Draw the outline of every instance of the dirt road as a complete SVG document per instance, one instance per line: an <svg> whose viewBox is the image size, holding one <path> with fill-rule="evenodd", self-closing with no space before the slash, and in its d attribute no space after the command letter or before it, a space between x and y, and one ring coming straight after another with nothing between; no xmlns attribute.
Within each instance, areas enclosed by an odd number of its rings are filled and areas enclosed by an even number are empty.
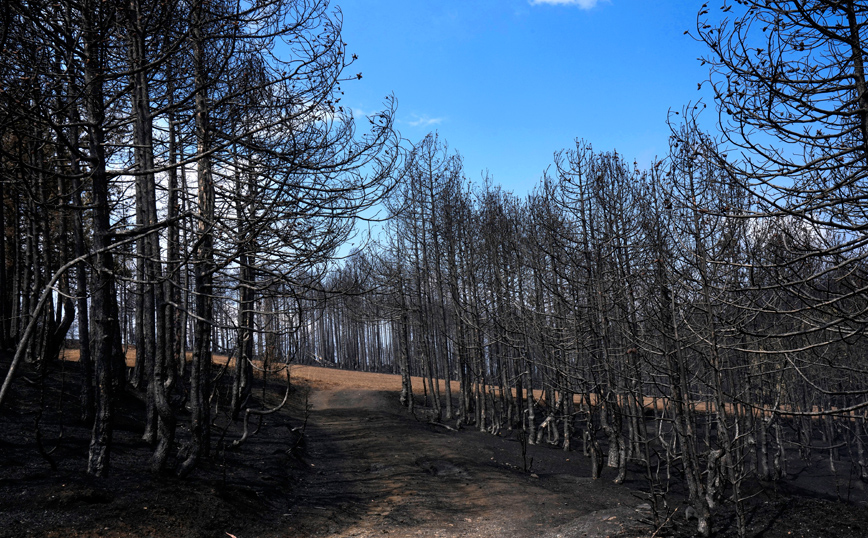
<svg viewBox="0 0 868 538"><path fill-rule="evenodd" d="M540 447L529 447L534 466L528 474L522 468L519 442L468 430L455 432L415 419L398 406L395 394L365 389L323 388L313 392L307 434L308 452L304 462L311 469L297 486L289 518L302 536L457 536L480 537L600 537L613 535L645 515L641 501L627 489L610 484L610 479L590 481L582 454Z"/></svg>

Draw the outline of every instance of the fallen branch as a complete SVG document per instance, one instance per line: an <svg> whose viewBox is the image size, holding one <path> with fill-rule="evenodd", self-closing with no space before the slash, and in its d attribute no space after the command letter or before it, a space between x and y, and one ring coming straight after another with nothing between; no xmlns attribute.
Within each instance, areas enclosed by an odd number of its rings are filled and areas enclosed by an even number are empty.
<svg viewBox="0 0 868 538"><path fill-rule="evenodd" d="M431 421L428 423L436 426L440 426L450 431L457 432L459 431L457 429L442 423L438 422Z"/></svg>
<svg viewBox="0 0 868 538"><path fill-rule="evenodd" d="M678 508L676 508L653 533L650 537L651 538L655 538L658 534L666 525L672 518L678 510Z"/></svg>

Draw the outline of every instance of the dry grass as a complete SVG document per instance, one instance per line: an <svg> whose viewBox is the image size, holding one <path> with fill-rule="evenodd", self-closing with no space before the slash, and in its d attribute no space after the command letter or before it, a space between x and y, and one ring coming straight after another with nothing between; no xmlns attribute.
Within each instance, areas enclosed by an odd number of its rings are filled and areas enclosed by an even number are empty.
<svg viewBox="0 0 868 538"><path fill-rule="evenodd" d="M306 381L317 387L338 387L352 389L362 389L382 391L401 391L401 376L396 374L387 374L342 370L330 368L301 365L291 365L290 374L292 378ZM61 360L76 362L79 360L79 349L63 349L60 356ZM213 362L215 366L221 368L225 366L228 359L230 367L234 366L235 358L230 359L225 355L213 355ZM136 359L136 347L130 346L126 353L126 363L128 367L134 367ZM423 378L414 376L412 380L414 391L422 392ZM262 361L252 361L258 376L263 367ZM460 384L453 380L451 389L457 393L460 389ZM445 391L445 380L439 380L439 387L441 391ZM191 360L192 354L188 351L187 360ZM268 375L275 375L272 368L268 368L273 372ZM279 372L281 377L286 374Z"/></svg>
<svg viewBox="0 0 868 538"><path fill-rule="evenodd" d="M383 391L401 391L401 376L397 374L387 374L353 371L322 367L299 365L291 365L290 374L292 378L306 381L315 388L334 388L361 389ZM233 367L237 359L215 354L212 359L215 366L221 369L225 366ZM61 359L75 362L79 361L79 349L63 349L60 356ZM126 353L126 363L128 367L134 367L136 359L136 347L128 346ZM421 393L425 390L423 387L424 379L414 375L411 379L414 393ZM276 376L284 379L285 370L271 366L269 370L269 377ZM263 370L263 361L252 360L256 377L261 377ZM461 389L458 381L451 381L452 393L458 393ZM445 391L445 380L438 380L439 391ZM577 394L573 396L576 404L582 404L582 396ZM652 406L652 398L646 398L645 406ZM499 394L499 387L489 387L495 394ZM663 400L658 399L657 408L662 410ZM592 402L596 404L597 399L596 395L591 395ZM193 356L188 351L186 355L188 362ZM511 389L514 398L516 395L515 389ZM537 398L544 395L537 393ZM700 408L705 403L699 403Z"/></svg>
<svg viewBox="0 0 868 538"><path fill-rule="evenodd" d="M401 376L396 374L386 374L352 371L302 365L291 365L291 378L304 380L315 388L337 388L360 389L383 391L401 391ZM644 397L644 408L655 408L659 412L669 408L667 399ZM63 349L60 356L61 359L75 362L79 361L79 349ZM694 412L704 413L714 409L713 404L706 401L693 401ZM221 369L229 359L229 366L234 367L235 358L230 359L225 355L213 355L213 364ZM126 353L126 363L128 367L134 367L136 359L136 347L129 346ZM423 377L412 376L413 391L417 393L423 392ZM262 376L263 366L262 361L254 360L253 364L256 377ZM271 366L269 376L285 377L285 370ZM585 403L582 395L576 394L573 401L578 405ZM458 393L460 386L457 381L451 381L453 393ZM445 380L439 380L439 391L445 391ZM590 395L592 405L596 405L598 399L596 394ZM733 414L734 410L727 405L727 414ZM493 387L494 394L499 393L499 387ZM191 360L192 354L187 352L187 361ZM543 394L534 394L538 399ZM512 388L513 397L517 394Z"/></svg>
<svg viewBox="0 0 868 538"><path fill-rule="evenodd" d="M78 362L80 355L80 349L62 349L60 353L60 359L65 361ZM127 349L126 356L126 363L129 368L135 366L136 356L136 348L131 346ZM188 352L188 359L190 355Z"/></svg>
<svg viewBox="0 0 868 538"><path fill-rule="evenodd" d="M302 379L309 382L316 387L336 387L352 389L362 389L382 391L401 391L401 376L396 374L387 374L341 370L329 368L299 365L291 365L291 376L295 379ZM415 391L421 392L423 380L421 377L412 377L412 383ZM457 392L460 387L458 382L452 381L452 391ZM440 390L445 392L445 381L439 380Z"/></svg>

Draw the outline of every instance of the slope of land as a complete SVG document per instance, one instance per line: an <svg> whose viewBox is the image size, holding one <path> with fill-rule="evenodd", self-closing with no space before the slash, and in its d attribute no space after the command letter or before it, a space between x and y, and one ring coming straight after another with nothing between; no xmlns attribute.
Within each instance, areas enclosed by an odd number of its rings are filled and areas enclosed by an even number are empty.
<svg viewBox="0 0 868 538"><path fill-rule="evenodd" d="M520 445L514 436L494 436L467 429L454 431L408 414L397 402L398 377L297 366L292 368L293 391L290 405L265 419L257 433L237 450L223 449L241 434L236 425L221 430L226 421L217 415L214 454L191 478L181 481L169 475L154 477L146 472L150 448L141 439L142 402L129 394L120 401L111 476L98 481L85 477L84 468L89 432L76 419L79 407L74 397L78 364L68 363L62 376L49 376L44 387L26 370L15 386L11 405L0 412L0 536L21 536L296 537L381 536L556 537L651 536L642 474L632 473L625 486L614 486L612 472L593 482L582 452L569 452L547 447L527 447L531 469L525 473ZM771 491L762 493L753 500L750 523L752 536L866 536L868 513L863 506ZM656 536L692 535L692 524L678 512ZM725 509L716 526L725 535L732 534L731 513ZM266 390L268 403L281 400L282 383L273 384ZM35 437L36 420L40 425L43 456ZM179 428L179 443L185 443L186 430Z"/></svg>

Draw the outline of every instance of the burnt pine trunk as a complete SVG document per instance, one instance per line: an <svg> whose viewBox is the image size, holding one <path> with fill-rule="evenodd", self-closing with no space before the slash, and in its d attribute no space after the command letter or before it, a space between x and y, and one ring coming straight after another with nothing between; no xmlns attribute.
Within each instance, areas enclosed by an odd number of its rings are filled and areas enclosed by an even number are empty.
<svg viewBox="0 0 868 538"><path fill-rule="evenodd" d="M96 16L85 16L82 21L84 88L84 96L86 105L90 176L93 198L93 248L97 253L93 260L93 282L91 300L92 322L91 342L96 378L96 408L88 454L87 474L100 477L106 475L109 468L112 437L112 421L113 411L111 378L114 328L116 321L113 317L117 310L113 303L114 282L113 257L110 251L109 187L105 149L104 116L105 107L103 89L104 80L103 51L100 46L103 40L102 29L93 23L105 16L100 5L87 0L84 11Z"/></svg>
<svg viewBox="0 0 868 538"><path fill-rule="evenodd" d="M144 311L141 319L144 336L143 362L147 379L147 410L146 427L143 437L148 442L158 442L152 460L152 469L157 472L163 469L174 437L175 417L167 396L165 380L167 369L166 325L167 309L165 290L163 284L162 257L159 236L155 230L143 238L140 259L144 266L145 286L143 299ZM153 149L153 120L151 112L144 23L141 3L137 0L130 0L126 12L129 54L133 70L131 81L134 116L134 140L136 144L135 154L138 172L137 182L140 199L137 205L142 212L141 223L155 229L158 221Z"/></svg>
<svg viewBox="0 0 868 538"><path fill-rule="evenodd" d="M253 264L254 260L248 229L248 212L253 210L244 208L249 205L254 192L254 186L250 180L246 192L241 170L236 169L236 194L237 239L239 246L239 302L237 340L236 348L237 356L231 395L230 412L233 419L237 418L249 395L251 388L252 368L248 361L253 358L253 335L255 288ZM237 167L238 159L234 155Z"/></svg>
<svg viewBox="0 0 868 538"><path fill-rule="evenodd" d="M166 278L157 285L163 288L157 295L157 329L163 336L157 340L160 346L154 366L154 401L158 417L157 443L151 462L151 472L159 472L165 469L170 450L174 440L177 421L174 411L169 401L169 396L176 380L177 364L183 360L183 350L178 350L180 327L180 319L177 306L180 302L180 266L177 262L179 241L178 225L173 221L178 215L178 183L177 170L174 166L168 170L168 194L167 217L170 222L167 232ZM173 86L170 81L168 88L170 111L168 115L169 143L169 155L170 165L176 165L178 160L174 119L174 115L171 110ZM154 220L156 218L156 196L148 198ZM159 238L153 235L152 239L156 244L154 251L159 252ZM170 79L173 72L171 61L167 68Z"/></svg>
<svg viewBox="0 0 868 538"><path fill-rule="evenodd" d="M0 182L0 230L4 230L0 235L0 289L7 290L0 299L0 349L5 350L10 348L11 341L10 336L10 320L12 316L12 303L14 295L8 292L12 289L10 284L7 271L6 216L6 195L4 187L5 182Z"/></svg>
<svg viewBox="0 0 868 538"><path fill-rule="evenodd" d="M76 278L76 288L78 315L79 359L82 371L81 392L80 396L81 408L81 420L86 423L93 421L95 396L94 385L94 369L90 345L90 334L88 300L87 263L83 261L78 263L75 270ZM74 254L76 258L83 256L85 252L83 210L77 209L73 213L73 224ZM82 187L79 177L79 168L77 160L73 160L73 183L72 202L75 208L82 208L82 199L81 195ZM77 135L72 139L78 139Z"/></svg>
<svg viewBox="0 0 868 538"><path fill-rule="evenodd" d="M198 156L197 165L198 195L198 246L195 253L195 288L196 314L193 352L190 375L191 443L188 457L180 465L178 475L183 477L191 472L200 458L208 455L210 446L210 409L208 401L212 357L211 340L213 320L213 226L215 203L215 194L210 155L210 132L207 87L207 76L204 63L203 9L200 4L192 13L191 30L194 79L196 87L195 98L195 124Z"/></svg>
<svg viewBox="0 0 868 538"><path fill-rule="evenodd" d="M402 380L401 403L409 409L410 413L414 413L414 401L412 385L412 380L410 368L410 356L409 321L408 308L404 286L404 278L402 269L398 277L398 282L401 305L401 310L400 329L401 333L400 344L400 363Z"/></svg>
<svg viewBox="0 0 868 538"><path fill-rule="evenodd" d="M168 147L170 168L167 172L168 190L167 215L168 222L167 233L167 277L164 282L167 305L166 310L165 344L166 348L165 381L168 391L175 385L176 377L184 360L181 310L181 265L179 261L180 237L179 227L176 221L180 211L178 172L179 154L177 146L176 122L174 111L174 86L172 82L175 70L171 61L167 67L168 91Z"/></svg>
<svg viewBox="0 0 868 538"><path fill-rule="evenodd" d="M146 47L142 16L139 0L129 0L123 12L132 74L130 78L133 125L134 154L136 163L136 222L139 227L153 226L157 221L153 167L153 147L148 76L146 65ZM157 419L155 399L154 368L158 353L162 355L164 348L157 344L157 296L163 293L158 284L161 272L160 263L159 243L157 234L142 235L137 242L137 255L138 297L136 317L137 330L136 385L147 384L146 417L143 440L152 444L157 438Z"/></svg>

